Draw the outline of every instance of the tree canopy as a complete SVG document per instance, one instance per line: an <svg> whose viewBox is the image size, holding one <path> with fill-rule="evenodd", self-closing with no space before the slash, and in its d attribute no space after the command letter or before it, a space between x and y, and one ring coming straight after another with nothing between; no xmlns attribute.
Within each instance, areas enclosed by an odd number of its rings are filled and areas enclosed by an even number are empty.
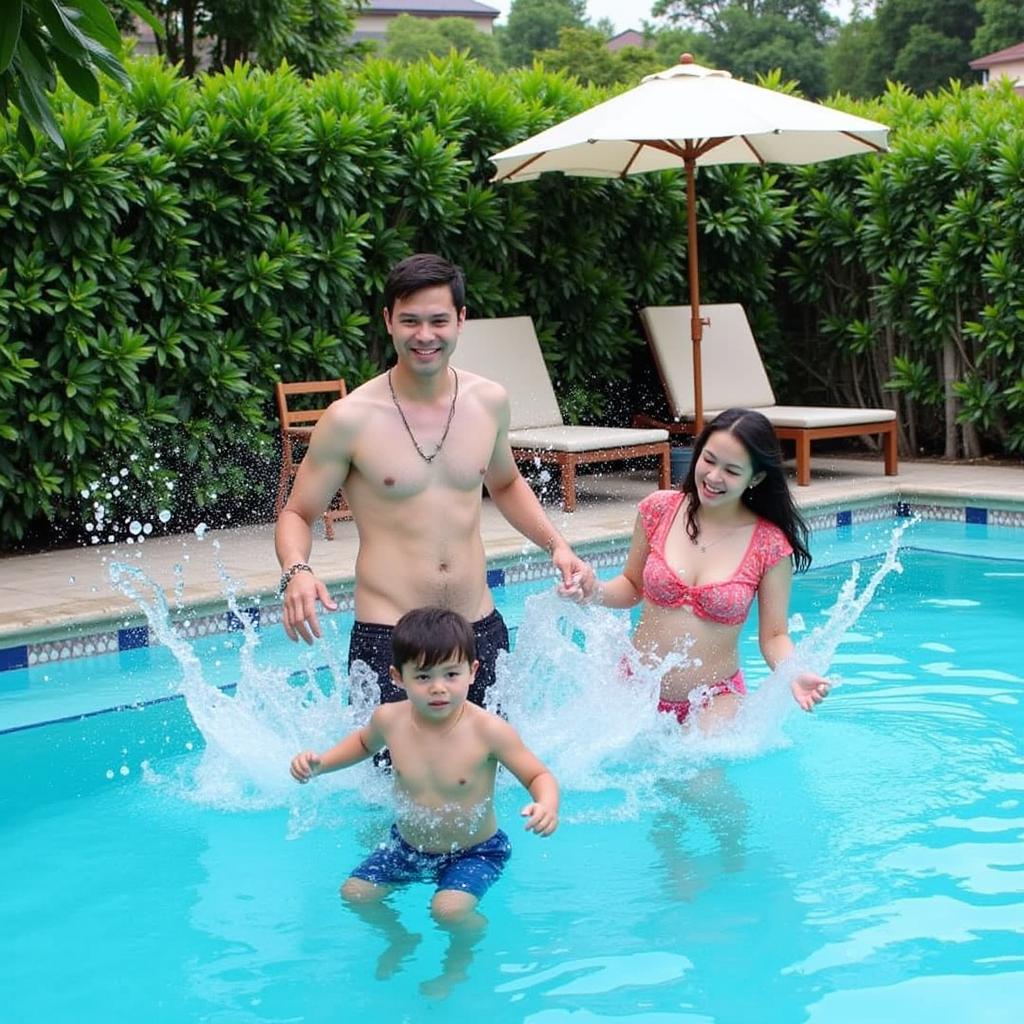
<svg viewBox="0 0 1024 1024"><path fill-rule="evenodd" d="M521 66L530 64L538 51L557 48L559 44L559 32L566 28L584 28L587 24L586 0L513 0L509 12L506 25L500 36L503 57L509 66Z"/></svg>

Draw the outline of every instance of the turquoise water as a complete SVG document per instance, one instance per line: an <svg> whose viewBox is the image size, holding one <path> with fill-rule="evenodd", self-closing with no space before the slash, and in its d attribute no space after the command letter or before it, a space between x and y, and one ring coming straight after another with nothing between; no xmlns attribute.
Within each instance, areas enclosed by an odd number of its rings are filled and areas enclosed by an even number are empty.
<svg viewBox="0 0 1024 1024"><path fill-rule="evenodd" d="M551 584L506 589L500 600L514 626L527 618L508 677L526 694L521 731L556 768L564 786L562 826L549 841L522 834L516 819L525 797L510 784L499 789L499 816L514 842L513 861L481 905L490 922L472 954L467 977L439 999L448 939L430 924L425 886L394 897L409 948L387 960L385 935L338 904L336 886L384 832L390 817L372 778L352 770L301 788L287 783L285 757L303 733L335 735L346 713L323 666L343 657L347 624L338 619L335 638L300 665L296 649L269 629L254 656L259 673L305 671L302 706L275 709L271 683L259 683L235 734L213 732L228 754L204 761L204 741L181 699L149 703L174 691L183 673L164 648L0 674L0 766L4 773L0 828L5 1020L254 1022L347 1020L370 1014L401 1021L489 1019L498 1022L811 1022L1017 1020L1024 1001L1024 758L1022 746L1024 543L1015 531L924 523L907 532L902 574L888 576L831 661L837 688L815 715L786 714L766 700L774 727L752 741L712 747L643 724L635 701L596 671L591 653L620 628L605 618L558 626L551 599L523 602ZM815 537L816 570L798 580L792 609L809 631L824 622L854 558L862 559L862 582L877 565L890 527L874 524ZM239 634L196 644L204 681L222 686L239 680ZM749 680L769 692L751 621L741 648ZM527 642L546 629L543 658ZM227 703L213 723L221 730L234 709ZM77 717L139 701L138 708Z"/></svg>

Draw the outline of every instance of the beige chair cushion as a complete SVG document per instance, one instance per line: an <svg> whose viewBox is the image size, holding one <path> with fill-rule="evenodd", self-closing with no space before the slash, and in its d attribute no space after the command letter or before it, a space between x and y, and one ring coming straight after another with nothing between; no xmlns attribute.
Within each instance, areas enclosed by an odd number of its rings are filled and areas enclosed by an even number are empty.
<svg viewBox="0 0 1024 1024"><path fill-rule="evenodd" d="M662 442L669 438L665 429L643 429L564 425L557 401L531 318L521 317L469 320L465 322L452 361L453 366L495 380L507 389L511 408L510 442L513 447L569 452L582 452Z"/></svg>
<svg viewBox="0 0 1024 1024"><path fill-rule="evenodd" d="M521 316L495 319L467 320L464 325L452 361L454 366L493 380L503 385L508 392L511 408L511 430L563 425L563 420L531 318Z"/></svg>
<svg viewBox="0 0 1024 1024"><path fill-rule="evenodd" d="M776 400L742 306L738 304L701 306L701 315L711 321L704 328L701 348L702 364L703 402L705 410L739 407L756 408L775 405ZM645 307L640 314L665 386L667 398L674 417L691 420L695 414L690 306Z"/></svg>
<svg viewBox="0 0 1024 1024"><path fill-rule="evenodd" d="M897 415L891 410L874 408L778 406L743 308L739 303L701 306L701 314L711 322L704 327L701 347L704 415L709 420L726 408L739 407L755 409L765 415L774 426L797 428L825 428L892 421ZM665 386L667 398L674 417L683 420L694 418L693 369L689 306L646 307L640 314Z"/></svg>
<svg viewBox="0 0 1024 1024"><path fill-rule="evenodd" d="M667 430L659 428L649 429L613 428L567 425L567 426L510 431L509 440L512 447L567 452L583 452L656 443L669 439Z"/></svg>

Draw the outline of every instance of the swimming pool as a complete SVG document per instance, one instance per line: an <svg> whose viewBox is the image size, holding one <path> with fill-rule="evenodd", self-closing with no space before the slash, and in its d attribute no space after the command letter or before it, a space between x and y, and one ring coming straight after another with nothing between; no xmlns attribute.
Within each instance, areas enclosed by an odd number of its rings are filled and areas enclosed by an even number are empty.
<svg viewBox="0 0 1024 1024"><path fill-rule="evenodd" d="M0 943L8 1019L245 1022L345 1020L368 1014L404 1021L476 1019L481 1013L498 1022L812 1022L1017 1020L1024 997L1024 765L1019 658L1024 571L1019 530L921 522L905 536L904 573L888 577L833 659L841 684L818 712L780 722L781 741L735 754L617 742L617 692L599 684L575 636L547 663L517 666L556 706L576 668L591 701L562 716L545 712L522 729L559 768L564 789L563 826L546 842L517 832L521 794L509 785L499 791L499 814L515 844L512 863L481 905L490 921L464 980L440 1003L420 990L441 974L447 943L428 921L426 888L416 887L394 899L407 934L386 959L383 935L339 906L335 887L385 829L389 814L349 772L330 788L273 786L287 770L274 745L290 751L286 709L257 709L278 732L234 738L250 763L226 790L195 774L202 738L180 700L159 701L179 672L167 649L149 648L0 675L0 761L5 775L0 852L4 921ZM818 568L797 583L793 608L811 628L823 619L856 556L871 570L889 526L867 523L813 538ZM240 673L237 633L195 643L205 680L230 685ZM257 653L258 671L295 669L296 650L268 629ZM535 612L523 600L549 582L507 588L501 599L513 625ZM750 680L764 679L750 623L742 649ZM323 684L331 647L307 660L308 679ZM301 724L338 733L327 702ZM343 654L346 622L338 619L333 657ZM104 713L103 708L138 701L138 709Z"/></svg>

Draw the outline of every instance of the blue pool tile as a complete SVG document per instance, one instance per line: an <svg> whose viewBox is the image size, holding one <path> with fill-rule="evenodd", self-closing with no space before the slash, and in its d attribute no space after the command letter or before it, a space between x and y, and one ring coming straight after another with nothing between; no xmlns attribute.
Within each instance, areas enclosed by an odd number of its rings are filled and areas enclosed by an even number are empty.
<svg viewBox="0 0 1024 1024"><path fill-rule="evenodd" d="M965 509L965 522L969 524L976 524L987 525L988 519L988 510L985 508L967 506Z"/></svg>
<svg viewBox="0 0 1024 1024"><path fill-rule="evenodd" d="M0 649L0 671L10 670L24 668L28 667L28 645L20 645L14 647L4 648Z"/></svg>
<svg viewBox="0 0 1024 1024"><path fill-rule="evenodd" d="M243 630L243 623L235 613L229 611L225 613L226 628L230 632L237 632ZM253 606L243 609L243 612L254 628L259 629L260 623L260 609L256 606Z"/></svg>
<svg viewBox="0 0 1024 1024"><path fill-rule="evenodd" d="M852 510L844 510L836 513L836 526L839 527L852 526Z"/></svg>
<svg viewBox="0 0 1024 1024"><path fill-rule="evenodd" d="M137 649L149 646L149 629L145 626L118 628L118 649L121 651Z"/></svg>
<svg viewBox="0 0 1024 1024"><path fill-rule="evenodd" d="M487 583L488 587L501 587L505 586L505 570L502 568L487 569Z"/></svg>

